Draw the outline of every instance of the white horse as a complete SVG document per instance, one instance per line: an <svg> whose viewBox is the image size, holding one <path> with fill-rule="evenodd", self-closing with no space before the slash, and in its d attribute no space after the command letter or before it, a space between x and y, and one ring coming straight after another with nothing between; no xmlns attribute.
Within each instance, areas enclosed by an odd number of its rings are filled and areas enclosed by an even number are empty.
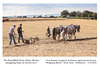
<svg viewBox="0 0 100 67"><path fill-rule="evenodd" d="M60 34L62 38L60 39L67 40L67 25L63 25L65 26L62 26L62 30ZM65 36L66 34L66 38Z"/></svg>
<svg viewBox="0 0 100 67"><path fill-rule="evenodd" d="M74 39L76 40L76 34L75 36L76 30L79 32L80 32L80 25L76 25L70 24L72 25L68 25L67 29L67 33L69 37L69 39L72 39L72 35L74 35Z"/></svg>

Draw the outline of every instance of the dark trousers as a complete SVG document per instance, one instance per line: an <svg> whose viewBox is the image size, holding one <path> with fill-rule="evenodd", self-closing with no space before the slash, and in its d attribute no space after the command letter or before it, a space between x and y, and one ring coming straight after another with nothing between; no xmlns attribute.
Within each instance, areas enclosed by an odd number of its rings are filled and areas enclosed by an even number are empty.
<svg viewBox="0 0 100 67"><path fill-rule="evenodd" d="M47 33L49 34L48 36L49 38L51 34L50 33L50 32Z"/></svg>
<svg viewBox="0 0 100 67"><path fill-rule="evenodd" d="M24 42L24 41L22 33L18 33L19 37L18 38L18 43L20 43L20 36L22 39L23 44Z"/></svg>

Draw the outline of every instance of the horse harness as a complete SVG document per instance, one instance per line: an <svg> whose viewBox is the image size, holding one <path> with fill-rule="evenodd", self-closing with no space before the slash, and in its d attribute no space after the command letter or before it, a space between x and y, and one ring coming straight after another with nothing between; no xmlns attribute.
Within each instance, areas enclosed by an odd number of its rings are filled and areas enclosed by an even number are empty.
<svg viewBox="0 0 100 67"><path fill-rule="evenodd" d="M77 26L71 25L70 25L73 29L73 33L75 33L77 28ZM69 30L71 30L70 27Z"/></svg>

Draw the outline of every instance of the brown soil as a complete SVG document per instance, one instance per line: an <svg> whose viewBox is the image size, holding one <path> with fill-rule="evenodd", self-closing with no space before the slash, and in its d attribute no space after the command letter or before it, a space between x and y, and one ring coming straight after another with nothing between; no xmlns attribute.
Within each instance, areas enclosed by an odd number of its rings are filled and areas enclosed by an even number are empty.
<svg viewBox="0 0 100 67"><path fill-rule="evenodd" d="M9 18L10 20L3 23L3 56L5 57L12 56L16 57L20 56L25 57L30 56L34 57L32 56L45 56L43 57L47 56L49 57L53 56L54 58L54 56L73 57L82 57L93 56L97 56L97 22L96 20L80 19L58 19L60 18L56 19L52 18L48 19L50 18L45 19L41 18L37 19L31 18ZM47 36L46 38L46 32L48 25L50 28L52 33L52 28L55 26L64 25L68 25L70 24L77 24L81 26L80 32L79 33L77 32L76 34L77 40L73 40L74 38L72 40L64 41L53 40L52 37L48 38ZM30 37L34 37L38 36L40 39L41 40L34 42L36 43L30 44L28 44L18 43L17 46L14 45L12 40L12 45L9 45L9 38L8 31L9 33L9 28L15 24L16 25L17 25L16 29L15 30L17 34L17 28L21 22L22 25L23 23L23 28L24 32L23 35L25 39L29 39ZM16 37L16 41L17 43L17 39ZM31 20L31 21L28 20L32 19ZM12 20L13 20L15 21L10 21ZM18 20L20 21L17 21Z"/></svg>

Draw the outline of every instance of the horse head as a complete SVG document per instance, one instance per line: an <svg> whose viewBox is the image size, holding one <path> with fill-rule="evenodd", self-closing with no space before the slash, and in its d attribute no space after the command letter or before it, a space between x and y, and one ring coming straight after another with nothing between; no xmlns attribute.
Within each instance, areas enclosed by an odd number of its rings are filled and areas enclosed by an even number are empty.
<svg viewBox="0 0 100 67"><path fill-rule="evenodd" d="M77 26L77 31L80 32L80 25Z"/></svg>

